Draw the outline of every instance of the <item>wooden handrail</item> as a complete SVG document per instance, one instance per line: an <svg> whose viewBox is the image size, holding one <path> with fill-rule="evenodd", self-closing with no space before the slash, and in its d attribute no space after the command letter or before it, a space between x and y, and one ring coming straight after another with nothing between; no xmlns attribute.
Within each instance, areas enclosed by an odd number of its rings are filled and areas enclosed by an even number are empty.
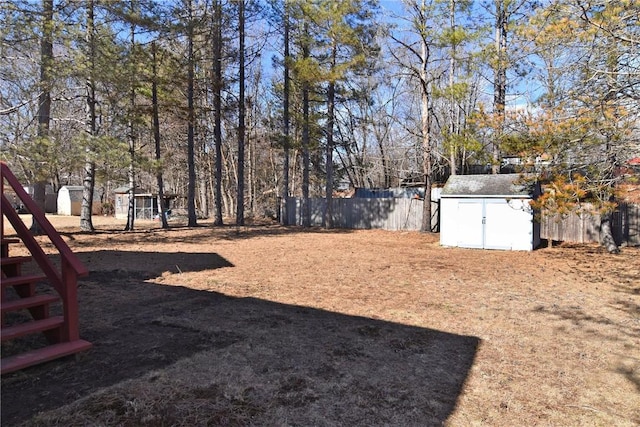
<svg viewBox="0 0 640 427"><path fill-rule="evenodd" d="M65 291L62 278L51 261L44 252L19 216L12 207L8 199L2 193L1 200L1 206L3 214L9 221L21 239L23 243L27 248L40 268L50 281L53 286L61 295L65 295Z"/></svg>
<svg viewBox="0 0 640 427"><path fill-rule="evenodd" d="M24 189L17 179L4 162L0 162L0 172L2 179L7 181L17 196L28 210L58 251L63 261L74 271L76 276L81 277L88 275L89 271L74 254L28 193ZM11 204L3 195L2 206L3 211L6 209L12 210ZM11 219L7 212L2 212L9 220L16 229ZM43 272L48 275L44 268Z"/></svg>

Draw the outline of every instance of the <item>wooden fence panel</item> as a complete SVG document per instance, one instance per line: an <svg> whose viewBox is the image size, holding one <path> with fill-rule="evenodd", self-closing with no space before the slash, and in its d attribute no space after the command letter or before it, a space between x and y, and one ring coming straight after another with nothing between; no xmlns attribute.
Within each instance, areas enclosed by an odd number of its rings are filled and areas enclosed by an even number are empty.
<svg viewBox="0 0 640 427"><path fill-rule="evenodd" d="M640 205L625 203L621 203L618 208L613 217L613 223L614 237L617 242L625 242L630 246L640 246Z"/></svg>
<svg viewBox="0 0 640 427"><path fill-rule="evenodd" d="M600 214L595 212L578 214L573 213L566 216L554 215L542 215L541 228L541 238L567 242L582 243L600 243ZM612 229L614 238L618 244L626 244L632 246L640 246L640 205L621 203L613 214ZM593 207L586 204L586 211Z"/></svg>
<svg viewBox="0 0 640 427"><path fill-rule="evenodd" d="M422 222L423 206L423 200L408 198L338 198L333 200L333 219L335 228L354 229L374 229L420 231ZM326 209L326 199L309 199L311 216L311 226L324 226L324 213ZM289 224L302 225L303 221L303 213L302 198L291 198L288 204L290 212L286 212ZM438 202L432 202L432 230L438 230Z"/></svg>
<svg viewBox="0 0 640 427"><path fill-rule="evenodd" d="M354 229L374 229L419 231L422 224L423 200L408 198L346 198L333 200L334 224L335 228ZM600 243L600 215L596 212L592 214L584 213L579 215L574 213L564 217L557 215L542 215L540 227L540 238L558 241L581 243ZM640 205L621 203L614 214L612 226L614 237L617 243L640 247ZM311 226L323 226L327 200L315 198L309 200L311 216ZM302 198L291 198L288 204L290 210L286 214L290 225L302 225L303 211ZM439 203L432 201L432 231L439 231Z"/></svg>

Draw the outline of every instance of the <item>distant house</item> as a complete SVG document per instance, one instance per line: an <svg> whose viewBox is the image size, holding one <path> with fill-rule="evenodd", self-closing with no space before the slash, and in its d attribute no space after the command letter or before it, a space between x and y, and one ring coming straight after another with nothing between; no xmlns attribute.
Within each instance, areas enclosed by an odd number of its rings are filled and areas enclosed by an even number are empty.
<svg viewBox="0 0 640 427"><path fill-rule="evenodd" d="M81 210L83 195L83 186L64 186L59 189L57 200L57 215L72 215L77 216L81 215ZM92 214L100 214L102 209L99 196L94 192L94 200L92 206Z"/></svg>
<svg viewBox="0 0 640 427"><path fill-rule="evenodd" d="M152 220L159 216L158 201L158 194L136 188L134 196L135 215L135 219ZM114 190L115 196L115 217L119 219L127 219L130 195L130 187L124 186ZM171 199L176 197L173 195L165 195L165 205L168 206Z"/></svg>
<svg viewBox="0 0 640 427"><path fill-rule="evenodd" d="M471 248L514 250L532 250L540 245L540 226L534 219L534 213L529 202L540 194L540 184L526 185L520 183L520 174L504 174L502 175L456 175L449 177L440 195L440 241L443 246L451 246Z"/></svg>

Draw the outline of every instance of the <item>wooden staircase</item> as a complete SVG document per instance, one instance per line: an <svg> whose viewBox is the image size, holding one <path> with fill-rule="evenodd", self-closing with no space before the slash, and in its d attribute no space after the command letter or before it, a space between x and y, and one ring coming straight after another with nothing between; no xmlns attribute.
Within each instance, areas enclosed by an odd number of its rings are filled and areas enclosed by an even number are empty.
<svg viewBox="0 0 640 427"><path fill-rule="evenodd" d="M86 350L91 347L91 343L79 338L77 291L77 278L88 275L88 271L80 262L11 172L4 162L0 162L2 195L1 203L2 221L0 226L1 310L1 338L3 345L2 358L0 362L2 375L14 371ZM20 218L5 194L5 181L12 188L15 194L27 208L58 252L59 265L55 265ZM9 246L21 243L30 252L31 256L10 256ZM5 238L4 225L5 218L17 233L17 237Z"/></svg>

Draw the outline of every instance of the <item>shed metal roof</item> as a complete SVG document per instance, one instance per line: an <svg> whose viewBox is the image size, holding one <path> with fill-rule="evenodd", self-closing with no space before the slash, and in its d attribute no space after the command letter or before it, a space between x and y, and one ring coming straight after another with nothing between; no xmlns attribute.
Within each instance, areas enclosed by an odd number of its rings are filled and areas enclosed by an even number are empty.
<svg viewBox="0 0 640 427"><path fill-rule="evenodd" d="M488 197L492 198L507 197L527 198L532 196L534 192L533 186L522 183L521 174L500 174L498 175L454 175L450 176L441 192L441 197L472 197L477 198Z"/></svg>
<svg viewBox="0 0 640 427"><path fill-rule="evenodd" d="M153 195L152 192L136 187L135 190L135 195L138 196L149 196ZM124 194L129 193L131 187L127 186L123 186L116 188L114 191L115 194Z"/></svg>

